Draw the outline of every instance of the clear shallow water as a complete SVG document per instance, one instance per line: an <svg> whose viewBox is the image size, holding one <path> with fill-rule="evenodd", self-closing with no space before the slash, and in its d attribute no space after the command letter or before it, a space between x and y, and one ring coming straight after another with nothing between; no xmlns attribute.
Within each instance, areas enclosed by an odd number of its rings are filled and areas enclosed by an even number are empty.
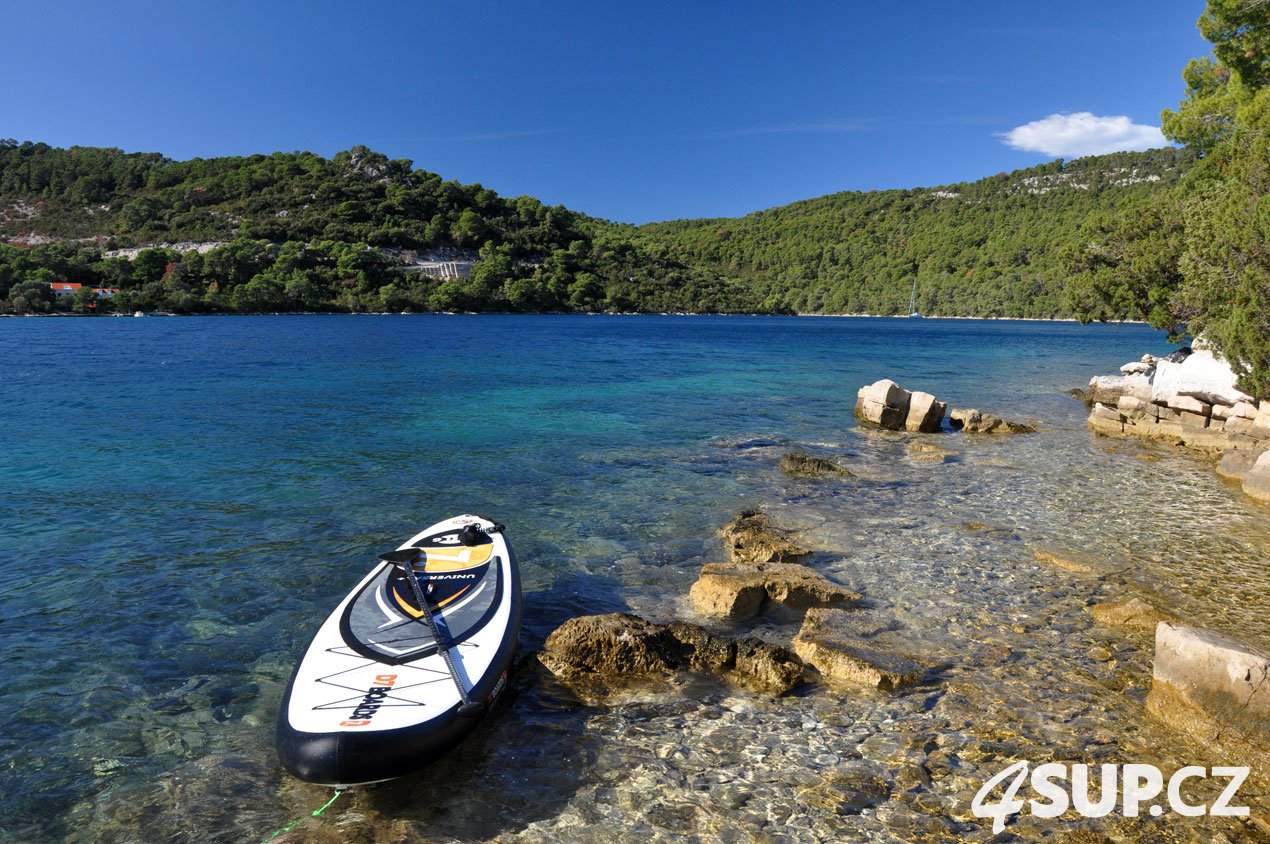
<svg viewBox="0 0 1270 844"><path fill-rule="evenodd" d="M629 608L652 617L693 616L684 598L700 564L720 556L715 530L741 506L762 506L822 550L814 564L866 595L883 644L945 665L930 685L893 697L808 692L775 702L703 686L603 710L581 709L551 685L524 679L522 694L468 745L475 755L444 760L416 777L344 798L327 824L306 825L304 835L344 840L719 838L975 838L967 793L1014 758L1177 763L1202 753L1141 716L1151 648L1143 638L1092 628L1083 609L1090 600L1140 594L1199 622L1269 645L1270 526L1261 512L1194 458L1091 437L1067 389L1167 344L1151 329L1043 323L785 318L316 316L312 317L0 320L0 637L0 697L11 718L0 739L5 791L0 828L16 840L253 841L324 801L323 792L285 778L272 755L272 723L285 678L314 628L381 549L440 517L471 510L508 522L525 574L527 650L570 615ZM984 441L940 436L957 460L939 466L910 460L901 437L860 431L850 416L857 387L885 376L953 402L1045 422L1041 435ZM782 478L774 467L785 447L734 448L756 435L847 459L859 479L811 486ZM1092 554L1112 573L1086 579L1037 564L1035 548ZM1181 840L1207 840L1208 826L1190 820L1150 829ZM753 629L783 643L797 630L793 619L764 619ZM1042 837L1063 828L1020 825Z"/></svg>

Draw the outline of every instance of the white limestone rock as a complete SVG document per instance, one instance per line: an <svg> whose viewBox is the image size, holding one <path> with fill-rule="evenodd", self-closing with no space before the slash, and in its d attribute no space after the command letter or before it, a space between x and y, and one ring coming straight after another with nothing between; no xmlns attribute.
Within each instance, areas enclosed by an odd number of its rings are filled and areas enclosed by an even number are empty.
<svg viewBox="0 0 1270 844"><path fill-rule="evenodd" d="M1260 502L1270 504L1270 450L1262 453L1244 476L1242 484L1243 491L1251 497Z"/></svg>
<svg viewBox="0 0 1270 844"><path fill-rule="evenodd" d="M1270 400L1259 407L1258 413L1254 419L1254 427L1260 429L1270 431Z"/></svg>
<svg viewBox="0 0 1270 844"><path fill-rule="evenodd" d="M1174 406L1174 398L1181 396L1193 398L1208 404L1234 405L1240 402L1251 402L1253 398L1237 388L1238 376L1225 359L1209 350L1197 350L1178 363L1164 359L1157 362L1152 377L1153 399Z"/></svg>
<svg viewBox="0 0 1270 844"><path fill-rule="evenodd" d="M1117 408L1121 413L1128 414L1135 414L1145 412L1145 408L1149 406L1147 403L1136 397L1128 395L1123 395L1118 399Z"/></svg>
<svg viewBox="0 0 1270 844"><path fill-rule="evenodd" d="M882 379L859 390L854 414L860 419L890 430L904 430L908 418L911 393L889 379Z"/></svg>
<svg viewBox="0 0 1270 844"><path fill-rule="evenodd" d="M941 430L944 416L947 410L947 404L939 401L931 394L919 391L911 392L905 428L909 431L933 433Z"/></svg>
<svg viewBox="0 0 1270 844"><path fill-rule="evenodd" d="M1253 402L1238 402L1230 408L1229 416L1255 420L1258 414L1258 405Z"/></svg>
<svg viewBox="0 0 1270 844"><path fill-rule="evenodd" d="M1148 710L1162 720L1252 768L1254 779L1270 779L1270 653L1208 630L1161 620L1156 629L1153 683L1147 701Z"/></svg>
<svg viewBox="0 0 1270 844"><path fill-rule="evenodd" d="M1179 394L1169 399L1168 406L1180 412L1187 412L1203 416L1211 415L1212 405L1199 400L1193 397Z"/></svg>

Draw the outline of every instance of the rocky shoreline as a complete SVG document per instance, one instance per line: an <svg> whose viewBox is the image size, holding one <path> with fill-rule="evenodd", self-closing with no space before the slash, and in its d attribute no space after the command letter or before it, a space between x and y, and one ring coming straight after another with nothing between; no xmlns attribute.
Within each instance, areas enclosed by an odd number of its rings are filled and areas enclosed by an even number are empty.
<svg viewBox="0 0 1270 844"><path fill-rule="evenodd" d="M817 572L815 545L756 510L743 511L718 532L728 562L705 563L688 593L688 603L698 620L652 621L626 612L571 618L549 636L536 662L585 702L608 705L626 699L634 690L668 688L677 674L702 672L749 691L781 698L809 685L836 695L895 692L911 685L940 685L942 659L878 644L873 635L891 626L868 613L868 597ZM1234 764L1249 765L1255 795L1270 795L1270 653L1209 630L1185 624L1175 615L1131 594L1089 604L1087 613L1094 625L1125 630L1127 636L1152 634L1154 646L1150 686L1143 708L1161 724L1187 735ZM1141 386L1163 372L1158 359L1127 371L1120 380L1095 379L1090 427L1100 433L1112 427L1105 400L1115 395L1117 408L1143 410L1132 422L1121 412L1115 434L1132 436L1129 426L1188 443L1199 429L1241 444L1270 444L1270 426L1259 436L1262 404L1227 387L1204 387L1204 413L1192 409L1201 389L1181 378L1172 393L1146 393ZM947 404L926 393L908 391L888 379L859 389L854 413L865 426L935 436L943 432ZM794 452L783 456L778 471L804 481L845 480L854 477L843 463ZM967 409L954 409L951 420L953 431L994 436L1036 432L1038 427ZM1037 548L1036 561L1072 575L1102 580L1115 570L1105 562ZM786 642L773 642L746 632L744 626L770 612L802 619L796 633ZM1179 435L1151 429L1168 410L1204 418L1175 423L1186 430ZM905 449L918 460L948 455L941 446L918 439ZM1254 809L1250 827L1270 836L1270 817L1264 807ZM1249 425L1224 426L1231 420L1249 420ZM985 525L966 525L967 530L991 530Z"/></svg>
<svg viewBox="0 0 1270 844"><path fill-rule="evenodd" d="M1007 426L955 430L945 417L936 431L886 430L867 421L833 435L760 429L707 441L685 456L674 447L638 457L648 463L677 460L720 485L746 478L700 518L685 544L622 555L621 545L604 544L590 569L526 591L538 626L528 628L511 691L465 753L437 760L424 776L350 792L335 815L307 818L330 794L286 777L251 743L201 757L150 783L125 786L112 758L101 762L102 797L79 808L77 841L138 841L175 817L238 841L301 816L307 820L277 841L701 841L871 841L1243 842L1270 838L1270 786L1245 783L1234 803L1252 806L1251 818L1121 817L1118 809L1102 818L1012 816L1004 839L970 811L971 800L989 778L1016 761L1155 765L1167 775L1185 765L1244 765L1261 743L1255 725L1241 733L1227 717L1260 700L1257 654L1194 625L1240 634L1239 619L1206 611L1239 588L1210 574L1198 604L1152 587L1152 563L1193 558L1207 565L1232 553L1210 530L1188 538L1185 514L1140 523L1139 497L1129 493L1123 519L1100 510L1127 490L1155 494L1169 473L1214 486L1184 455L1138 465L1131 448L1089 449L1092 440L1056 378L1046 393L1048 423L1023 419L1036 433L1011 435ZM207 714L223 687L215 678L200 678L161 705L188 712L147 742L206 742L226 729ZM255 698L244 737L267 731L273 703ZM1192 803L1211 803L1225 781L1195 779ZM272 656L258 668L280 689L291 666ZM914 400L889 389L893 413L907 421ZM1254 622L1248 635L1258 644L1270 643L1270 628ZM1118 474L1149 482L1089 488ZM1181 534L1163 557L1154 542L1175 531ZM1257 530L1246 545L1270 548L1270 532ZM1063 520L1030 518L1051 505ZM993 409L1008 413L1009 396L997 393ZM1231 667L1243 667L1248 683L1232 682ZM1264 589L1264 570L1242 583ZM1045 483L1058 465L1064 485Z"/></svg>
<svg viewBox="0 0 1270 844"><path fill-rule="evenodd" d="M1224 359L1208 349L1183 349L1165 358L1149 355L1121 367L1121 375L1093 377L1085 391L1077 391L1090 407L1088 426L1099 435L1113 437L1133 437L1161 442L1216 458L1217 470L1222 476L1240 483L1245 493L1262 504L1270 504L1270 401L1251 396L1237 388L1238 376Z"/></svg>

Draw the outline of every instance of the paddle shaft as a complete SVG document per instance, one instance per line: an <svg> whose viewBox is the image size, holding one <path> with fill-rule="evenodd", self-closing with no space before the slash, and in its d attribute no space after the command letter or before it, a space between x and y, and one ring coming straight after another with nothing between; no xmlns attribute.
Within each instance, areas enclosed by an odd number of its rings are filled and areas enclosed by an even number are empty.
<svg viewBox="0 0 1270 844"><path fill-rule="evenodd" d="M427 625L436 643L438 650L448 669L461 700L460 711L473 709L473 702L470 698L451 655L449 642L442 642L438 627L429 608L412 561L407 560L405 565L413 590ZM426 552L420 551L420 555L424 557L426 567Z"/></svg>

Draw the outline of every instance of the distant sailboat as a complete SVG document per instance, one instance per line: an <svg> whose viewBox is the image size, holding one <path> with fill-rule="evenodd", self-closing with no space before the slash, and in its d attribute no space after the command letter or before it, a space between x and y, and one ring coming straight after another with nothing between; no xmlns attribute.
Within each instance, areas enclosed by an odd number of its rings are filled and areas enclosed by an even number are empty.
<svg viewBox="0 0 1270 844"><path fill-rule="evenodd" d="M914 277L910 299L908 316L911 318L921 318L922 314L918 311L916 293L917 283L917 279Z"/></svg>

